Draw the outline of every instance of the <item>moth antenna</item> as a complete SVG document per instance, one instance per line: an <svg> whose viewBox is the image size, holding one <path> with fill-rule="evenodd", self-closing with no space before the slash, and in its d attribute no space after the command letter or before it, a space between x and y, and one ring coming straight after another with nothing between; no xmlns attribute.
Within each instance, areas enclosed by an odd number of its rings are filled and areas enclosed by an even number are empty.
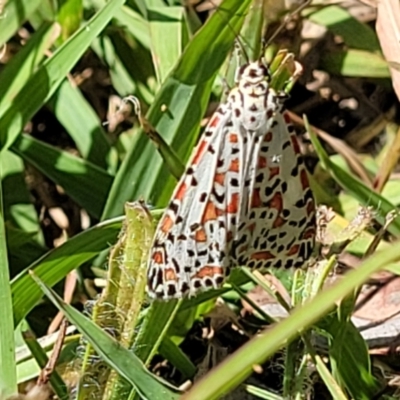
<svg viewBox="0 0 400 400"><path fill-rule="evenodd" d="M310 4L312 0L305 0L305 2L297 7L296 9L286 15L280 26L279 26L268 40L262 40L265 42L263 46L262 54L265 54L266 49L278 35L286 26L288 22L292 20L292 18L298 14Z"/></svg>

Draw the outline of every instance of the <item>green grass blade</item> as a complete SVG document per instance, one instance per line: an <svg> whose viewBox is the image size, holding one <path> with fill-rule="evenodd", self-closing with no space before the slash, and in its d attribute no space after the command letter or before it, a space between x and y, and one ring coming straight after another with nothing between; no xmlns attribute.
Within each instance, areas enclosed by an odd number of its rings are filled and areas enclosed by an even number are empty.
<svg viewBox="0 0 400 400"><path fill-rule="evenodd" d="M316 11L311 13L306 17L313 22L326 27L336 35L340 36L343 39L347 46L357 49L373 52L380 53L380 46L376 34L372 28L365 23L363 23L354 17L345 9L335 5L330 5L332 6L323 7Z"/></svg>
<svg viewBox="0 0 400 400"><path fill-rule="evenodd" d="M344 297L361 285L374 273L383 268L390 263L400 259L400 243L395 243L388 249L376 253L365 261L358 268L345 275L344 279L320 293L308 303L295 309L289 317L251 340L213 370L200 381L188 392L182 396L182 400L206 399L210 400L217 399L222 395L235 387L251 374L253 365L262 363L279 349L288 341L293 340L299 332L309 327L334 307L336 301Z"/></svg>
<svg viewBox="0 0 400 400"><path fill-rule="evenodd" d="M339 321L337 315L326 318L317 325L327 331L330 336L329 352L331 360L331 364L345 386L354 398L367 400L373 397L379 390L380 386L371 373L370 362L367 346L360 333L351 321Z"/></svg>
<svg viewBox="0 0 400 400"><path fill-rule="evenodd" d="M320 64L320 68L332 74L354 77L367 78L390 78L390 73L388 65L385 59L381 55L368 52L362 50L350 49L346 51L333 52L322 56Z"/></svg>
<svg viewBox="0 0 400 400"><path fill-rule="evenodd" d="M160 84L165 81L175 64L187 42L187 32L185 22L185 9L182 7L161 7L148 9L148 17L153 61L156 72L157 79Z"/></svg>
<svg viewBox="0 0 400 400"><path fill-rule="evenodd" d="M188 379L193 378L196 372L196 367L189 358L169 337L165 337L161 343L159 348L159 352L161 356L170 361L173 366L179 370L182 374L184 378Z"/></svg>
<svg viewBox="0 0 400 400"><path fill-rule="evenodd" d="M55 24L45 23L35 32L27 43L5 66L0 75L0 116L12 102L14 98L27 82L39 64L45 56L45 52L53 43L59 33L59 27Z"/></svg>
<svg viewBox="0 0 400 400"><path fill-rule="evenodd" d="M196 34L186 48L177 65L160 90L147 115L147 119L183 160L186 160L194 144L204 112L208 103L210 91L214 78L232 46L238 30L243 22L250 0L225 0L219 9ZM175 183L166 169L161 158L147 138L143 135L127 155L114 181L104 213L103 218L117 215L121 213L124 202L130 200L142 197L156 205L166 205Z"/></svg>
<svg viewBox="0 0 400 400"><path fill-rule="evenodd" d="M332 176L350 195L356 199L363 205L373 207L376 214L376 219L383 225L387 214L397 208L384 197L373 190L332 162L323 148L316 136L312 131L305 116L305 125L310 136L313 145L318 155L322 165ZM388 231L397 236L400 236L400 218L398 215L388 227Z"/></svg>
<svg viewBox="0 0 400 400"><path fill-rule="evenodd" d="M36 9L40 5L41 1L39 0L25 0L13 1L11 0L9 1L2 2L2 11L0 21L0 46L2 47L7 40L12 37L23 24Z"/></svg>
<svg viewBox="0 0 400 400"><path fill-rule="evenodd" d="M7 397L13 394L17 393L17 384L16 367L14 350L15 346L14 341L14 330L11 291L9 281L9 268L7 256L7 250L4 220L3 205L2 181L3 177L2 169L0 164L0 306L0 361L0 397Z"/></svg>
<svg viewBox="0 0 400 400"><path fill-rule="evenodd" d="M110 336L103 331L89 319L84 316L78 311L64 302L55 292L49 289L37 276L31 275L40 288L59 310L63 312L70 322L74 324L90 343L99 355L137 390L144 399L155 400L173 400L178 399L178 394L173 392L161 383L157 377L148 372L142 362L130 351L123 347Z"/></svg>
<svg viewBox="0 0 400 400"><path fill-rule="evenodd" d="M2 184L4 193L3 202L4 218L6 222L6 231L9 269L10 275L14 276L23 269L39 257L46 251L37 213L34 206L31 202L31 196L28 190L25 180L25 167L23 162L20 157L7 150L1 153L0 162L3 174Z"/></svg>
<svg viewBox="0 0 400 400"><path fill-rule="evenodd" d="M82 94L77 88L72 86L69 80L65 79L47 105L54 110L54 113L58 120L65 128L75 143L80 154L83 158L104 169L108 170L107 157L111 149L110 143L98 117L92 108Z"/></svg>
<svg viewBox="0 0 400 400"><path fill-rule="evenodd" d="M124 2L124 0L112 0L105 5L99 12L92 17L90 21L78 31L67 41L34 73L29 81L17 95L12 103L0 120L0 148L6 148L11 145L22 131L25 125L36 111L50 98L67 74L90 45L91 41L103 30L105 26L111 19L116 11ZM2 20L8 20L8 18L3 18Z"/></svg>
<svg viewBox="0 0 400 400"><path fill-rule="evenodd" d="M59 185L81 206L87 210L89 214L97 218L101 217L100 216L112 182L112 177L106 171L87 161L70 153L57 149L57 148L35 139L31 136L23 134L12 144L11 150L20 157L34 166L46 176Z"/></svg>
<svg viewBox="0 0 400 400"><path fill-rule="evenodd" d="M150 41L148 21L144 19L141 15L130 8L124 5L115 15L115 19L119 25L127 29L132 35L136 39L146 48L150 51Z"/></svg>
<svg viewBox="0 0 400 400"><path fill-rule="evenodd" d="M40 259L31 265L12 280L11 287L13 298L14 322L16 326L33 308L41 298L42 294L40 290L34 282L27 271L31 270L44 281L45 284L52 286L63 279L68 273L81 265L85 262L94 258L101 252L110 247L110 243L115 243L122 224L122 218L120 217L97 225L75 236L60 246L55 249L50 251ZM11 286L8 281L8 288Z"/></svg>

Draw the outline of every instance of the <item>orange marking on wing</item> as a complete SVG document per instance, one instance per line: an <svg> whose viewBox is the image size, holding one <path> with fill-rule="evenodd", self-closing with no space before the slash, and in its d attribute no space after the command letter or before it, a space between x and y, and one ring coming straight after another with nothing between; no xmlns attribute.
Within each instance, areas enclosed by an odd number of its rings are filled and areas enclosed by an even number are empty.
<svg viewBox="0 0 400 400"><path fill-rule="evenodd" d="M298 253L299 252L300 246L297 244L296 244L292 246L286 254L288 256L294 255Z"/></svg>
<svg viewBox="0 0 400 400"><path fill-rule="evenodd" d="M232 194L231 200L227 207L226 212L229 213L236 213L238 212L239 194L237 193L233 193L235 194Z"/></svg>
<svg viewBox="0 0 400 400"><path fill-rule="evenodd" d="M170 280L176 281L178 280L177 278L176 271L172 268L169 268L165 269L165 280L169 281Z"/></svg>
<svg viewBox="0 0 400 400"><path fill-rule="evenodd" d="M280 167L278 166L274 167L269 168L270 172L269 176L269 180L270 180L277 175L281 174L280 173Z"/></svg>
<svg viewBox="0 0 400 400"><path fill-rule="evenodd" d="M274 227L272 228L277 228L282 226L283 225L287 222L285 219L278 215L274 221L272 226Z"/></svg>
<svg viewBox="0 0 400 400"><path fill-rule="evenodd" d="M205 224L207 221L212 220L216 220L218 215L217 210L215 206L212 202L208 201L208 202L206 205L202 219L202 224Z"/></svg>
<svg viewBox="0 0 400 400"><path fill-rule="evenodd" d="M304 169L303 168L300 172L300 180L302 185L302 189L305 190L309 187L309 182L306 170Z"/></svg>
<svg viewBox="0 0 400 400"><path fill-rule="evenodd" d="M283 115L284 119L287 124L291 124L292 121L291 121L290 117L287 112L284 112Z"/></svg>
<svg viewBox="0 0 400 400"><path fill-rule="evenodd" d="M267 158L265 157L260 156L258 160L258 168L265 168L267 165Z"/></svg>
<svg viewBox="0 0 400 400"><path fill-rule="evenodd" d="M232 143L237 143L238 141L238 135L235 133L231 133L229 136L229 142Z"/></svg>
<svg viewBox="0 0 400 400"><path fill-rule="evenodd" d="M264 135L263 141L266 142L270 142L272 139L272 132L270 131L268 132Z"/></svg>
<svg viewBox="0 0 400 400"><path fill-rule="evenodd" d="M227 234L227 238L226 238L228 243L230 243L233 239L233 235L232 231L228 231Z"/></svg>
<svg viewBox="0 0 400 400"><path fill-rule="evenodd" d="M217 173L214 177L214 181L220 184L220 185L224 185L225 179L225 173Z"/></svg>
<svg viewBox="0 0 400 400"><path fill-rule="evenodd" d="M171 229L174 223L172 219L169 215L165 215L161 222L160 227L161 231L165 233L169 232Z"/></svg>
<svg viewBox="0 0 400 400"><path fill-rule="evenodd" d="M203 140L199 143L199 144L196 150L196 152L192 160L192 164L195 165L198 163L203 156L206 150L208 144L207 141Z"/></svg>
<svg viewBox="0 0 400 400"><path fill-rule="evenodd" d="M220 116L219 118L218 114L214 114L214 115L210 120L208 126L208 127L213 128L215 128L217 126L220 121Z"/></svg>
<svg viewBox="0 0 400 400"><path fill-rule="evenodd" d="M175 195L175 199L180 200L180 202L183 198L186 192L187 187L185 183L186 182L182 182L179 187Z"/></svg>
<svg viewBox="0 0 400 400"><path fill-rule="evenodd" d="M314 213L315 213L315 206L314 201L309 201L307 205L306 211L308 216Z"/></svg>
<svg viewBox="0 0 400 400"><path fill-rule="evenodd" d="M268 206L277 210L279 211L277 212L281 212L283 208L283 202L282 195L280 192L276 192L278 193L275 193L272 199L268 202Z"/></svg>
<svg viewBox="0 0 400 400"><path fill-rule="evenodd" d="M231 161L230 165L228 169L228 170L232 172L239 172L239 159L237 158L232 160Z"/></svg>
<svg viewBox="0 0 400 400"><path fill-rule="evenodd" d="M155 251L152 256L152 260L157 264L162 264L164 263L163 254L161 251Z"/></svg>
<svg viewBox="0 0 400 400"><path fill-rule="evenodd" d="M290 137L292 144L293 149L296 154L300 154L300 149L298 141L295 135L291 135Z"/></svg>
<svg viewBox="0 0 400 400"><path fill-rule="evenodd" d="M197 278L212 277L216 275L222 275L224 274L223 269L223 267L219 266L209 266L207 265L203 267L196 273L195 277Z"/></svg>
<svg viewBox="0 0 400 400"><path fill-rule="evenodd" d="M309 228L309 229L303 232L301 237L303 238L301 239L307 239L315 237L316 232L315 228Z"/></svg>
<svg viewBox="0 0 400 400"><path fill-rule="evenodd" d="M258 188L253 190L251 204L251 208L257 208L261 207L262 204L260 196L260 189Z"/></svg>
<svg viewBox="0 0 400 400"><path fill-rule="evenodd" d="M207 240L207 236L205 230L203 228L199 228L195 233L194 237L195 241L200 242L206 242Z"/></svg>
<svg viewBox="0 0 400 400"><path fill-rule="evenodd" d="M274 259L275 257L275 255L268 251L260 251L262 252L257 252L252 254L250 258L253 260L267 260Z"/></svg>

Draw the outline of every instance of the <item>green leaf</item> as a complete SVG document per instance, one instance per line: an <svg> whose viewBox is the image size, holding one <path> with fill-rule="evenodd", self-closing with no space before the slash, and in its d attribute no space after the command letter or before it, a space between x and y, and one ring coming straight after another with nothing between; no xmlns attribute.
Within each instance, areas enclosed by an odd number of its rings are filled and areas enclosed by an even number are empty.
<svg viewBox="0 0 400 400"><path fill-rule="evenodd" d="M116 12L115 18L119 25L123 27L129 31L135 39L136 39L146 48L150 51L150 34L149 30L148 21L141 16L141 15L130 8L125 6Z"/></svg>
<svg viewBox="0 0 400 400"><path fill-rule="evenodd" d="M383 225L387 214L397 208L385 198L368 187L360 181L332 162L317 138L310 128L310 127L305 116L305 124L313 145L321 161L322 165L343 188L363 205L369 207L373 207L375 211L377 220ZM388 227L388 231L395 235L400 236L400 218L398 215Z"/></svg>
<svg viewBox="0 0 400 400"><path fill-rule="evenodd" d="M373 52L380 53L380 46L375 31L366 24L361 22L355 18L345 9L334 5L330 6L322 7L318 10L308 15L308 19L320 25L325 26L333 33L342 37L347 46L357 49L364 50L368 52Z"/></svg>
<svg viewBox="0 0 400 400"><path fill-rule="evenodd" d="M45 23L35 32L27 43L5 66L0 75L0 116L8 108L17 94L27 83L33 72L45 56L45 52L51 46L58 35L60 30L56 24Z"/></svg>
<svg viewBox="0 0 400 400"><path fill-rule="evenodd" d="M0 396L10 396L17 393L16 368L14 349L15 345L14 340L14 335L12 301L9 279L9 267L7 253L7 245L5 231L5 221L3 211L3 184L2 167L0 163L0 306L0 361Z"/></svg>
<svg viewBox="0 0 400 400"><path fill-rule="evenodd" d="M103 29L113 16L115 12L124 2L124 0L112 0L107 3L105 7L92 17L90 21L84 26L57 50L51 58L47 59L39 69L34 73L29 81L17 95L5 113L1 116L0 123L0 149L8 148L16 139L22 131L24 126L38 109L50 98L61 83L67 74L76 63L89 46L91 42ZM8 18L2 18L0 22L4 20L8 21ZM17 2L9 2L13 5Z"/></svg>
<svg viewBox="0 0 400 400"><path fill-rule="evenodd" d="M166 78L171 71L187 42L187 32L185 22L185 9L182 7L161 7L148 9L148 16L150 32L152 54L158 82L161 84Z"/></svg>
<svg viewBox="0 0 400 400"><path fill-rule="evenodd" d="M88 211L93 216L97 218L100 216L113 178L105 171L85 160L67 152L62 151L52 146L37 140L30 136L22 134L14 143L11 147L12 151L34 166L45 175L58 184L80 205Z"/></svg>
<svg viewBox="0 0 400 400"><path fill-rule="evenodd" d="M67 40L79 27L81 23L83 14L83 9L82 0L64 0L59 3L60 7L58 14L58 21L62 27L62 33L61 37L63 41Z"/></svg>
<svg viewBox="0 0 400 400"><path fill-rule="evenodd" d="M200 29L189 43L176 66L159 91L147 115L147 119L172 147L182 159L186 160L195 142L199 128L208 100L214 78L233 44L237 32L242 24L251 0L225 0L221 5L220 10L212 15L205 25ZM124 201L141 197L157 205L165 205L174 187L174 181L166 170L161 158L147 138L143 136L137 141L124 160L112 186L103 217L115 216L121 213Z"/></svg>
<svg viewBox="0 0 400 400"><path fill-rule="evenodd" d="M45 368L49 360L46 353L37 340L33 332L27 327L23 332L23 336L26 344L35 360L42 370ZM68 400L69 396L66 384L65 384L60 376L56 370L51 373L49 380L51 385L57 396L61 400Z"/></svg>
<svg viewBox="0 0 400 400"><path fill-rule="evenodd" d="M170 361L173 366L179 370L182 374L184 378L188 379L193 378L196 372L196 367L187 356L169 337L165 337L161 343L159 348L159 352L161 356Z"/></svg>
<svg viewBox="0 0 400 400"><path fill-rule="evenodd" d="M14 324L16 325L31 311L41 298L42 293L29 275L29 271L32 271L43 280L45 284L52 286L59 282L71 271L77 268L84 263L96 257L101 252L110 247L110 243L115 243L121 227L122 218L120 217L97 225L75 236L60 246L50 251L45 255L27 268L11 281L11 286L13 300ZM8 287L10 287L10 283L7 281Z"/></svg>
<svg viewBox="0 0 400 400"><path fill-rule="evenodd" d="M21 0L17 1L9 0L11 1L6 1L1 4L2 8L1 16L0 21L0 46L2 47L7 40L14 35L17 31L35 10L41 2L40 0Z"/></svg>
<svg viewBox="0 0 400 400"><path fill-rule="evenodd" d="M372 398L380 388L380 386L371 373L370 366L370 361L367 346L360 333L354 325L349 321L339 321L336 314L322 321L317 325L329 333L330 339L329 352L332 364L347 388L354 398L367 400Z"/></svg>
<svg viewBox="0 0 400 400"><path fill-rule="evenodd" d="M321 292L310 301L303 305L294 309L288 318L263 332L252 339L214 369L182 396L180 400L206 399L211 400L218 399L223 394L228 392L241 383L253 370L253 365L262 364L277 351L297 336L299 332L304 331L335 307L335 303L353 291L368 280L370 276L390 263L400 259L400 243L395 243L388 249L376 253L365 261L356 269L346 274L342 280Z"/></svg>
<svg viewBox="0 0 400 400"><path fill-rule="evenodd" d="M36 276L32 274L32 277L46 295L59 310L63 312L70 322L74 324L90 343L99 355L126 380L133 385L142 398L152 400L171 400L178 399L178 394L173 392L161 383L157 377L148 372L142 362L130 351L122 346L81 313L63 301L55 292L50 289Z"/></svg>
<svg viewBox="0 0 400 400"><path fill-rule="evenodd" d="M58 120L65 128L75 143L80 154L83 158L104 169L108 170L107 158L111 150L111 146L99 119L95 112L81 93L77 88L72 86L69 80L65 79L56 92L49 101L48 105L54 112Z"/></svg>
<svg viewBox="0 0 400 400"><path fill-rule="evenodd" d="M350 49L346 51L331 52L323 54L320 63L320 67L328 72L333 74L353 77L376 78L390 78L390 73L387 63L382 56L361 50Z"/></svg>

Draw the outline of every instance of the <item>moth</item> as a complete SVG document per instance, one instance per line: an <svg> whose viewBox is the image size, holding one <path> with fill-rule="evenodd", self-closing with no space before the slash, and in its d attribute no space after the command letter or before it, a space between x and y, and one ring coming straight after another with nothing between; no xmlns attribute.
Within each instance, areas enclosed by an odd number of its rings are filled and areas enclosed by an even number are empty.
<svg viewBox="0 0 400 400"><path fill-rule="evenodd" d="M312 252L316 233L315 203L294 129L284 108L282 96L270 87L270 72L262 59L242 66L238 72L236 85L230 92L225 103L221 104L212 117L192 155L186 168L158 225L149 257L147 291L150 297L165 300L195 295L201 291L220 287L234 266L246 266L253 269L302 267Z"/></svg>

